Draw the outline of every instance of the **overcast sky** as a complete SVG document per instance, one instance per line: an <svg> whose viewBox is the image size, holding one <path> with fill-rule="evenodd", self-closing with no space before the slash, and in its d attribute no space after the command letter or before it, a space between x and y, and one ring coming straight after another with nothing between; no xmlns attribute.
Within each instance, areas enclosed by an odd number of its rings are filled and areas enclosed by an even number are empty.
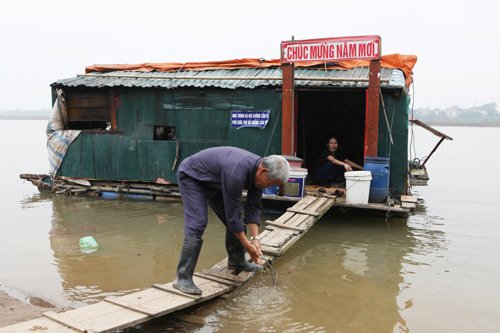
<svg viewBox="0 0 500 333"><path fill-rule="evenodd" d="M292 37L299 39L364 35L380 35L382 39L382 53L416 54L418 58L414 71L415 86L414 107L442 108L454 105L466 107L492 102L499 104L500 70L500 25L498 21L499 5L492 0L460 1L419 0L380 1L360 0L354 1L278 0L228 1L94 0L79 1L63 0L13 0L1 2L0 10L0 110L51 108L50 84L58 79L67 78L83 73L85 66L96 64L222 60L253 57L270 59L279 58L279 43Z"/></svg>

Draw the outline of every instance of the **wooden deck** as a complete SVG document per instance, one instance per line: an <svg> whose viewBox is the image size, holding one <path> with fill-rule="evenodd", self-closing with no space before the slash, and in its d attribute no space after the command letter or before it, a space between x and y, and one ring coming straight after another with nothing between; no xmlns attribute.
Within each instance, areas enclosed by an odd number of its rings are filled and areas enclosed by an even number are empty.
<svg viewBox="0 0 500 333"><path fill-rule="evenodd" d="M85 180L62 177L58 177L52 184L45 181L50 176L42 174L41 175L33 174L21 174L20 178L29 181L41 190L47 190L57 194L68 195L82 195L107 196L108 198L139 199L137 198L156 200L168 200L173 197L178 199L180 195L177 185L158 183L136 182L102 181L89 179ZM390 204L382 203L369 203L366 205L352 204L346 203L345 188L337 187L323 187L312 185L308 185L304 188L307 195L321 195L323 190L323 194L328 194L335 195L336 191L340 194L335 202L335 206L349 210L349 209L370 210L376 212L385 212L387 216L406 216L415 209L415 204L413 201L409 202L404 198L415 197L402 195L399 201L396 201ZM263 195L264 202L274 202L292 205L303 198L298 198L273 195Z"/></svg>
<svg viewBox="0 0 500 333"><path fill-rule="evenodd" d="M210 268L195 273L194 280L197 285L202 291L202 295L198 296L185 294L173 288L171 282L163 284L155 284L150 288L135 292L119 297L111 297L94 304L59 313L51 312L43 313L44 317L1 328L0 333L18 333L49 332L53 333L86 332L91 333L112 332L137 325L150 320L215 298L223 294L229 293L249 280L256 273L235 271L227 267L227 257ZM265 230L260 234L262 249L266 258L271 261L281 255L303 236L335 203L337 196L319 193L314 195L307 195L290 208L275 221L266 221Z"/></svg>
<svg viewBox="0 0 500 333"><path fill-rule="evenodd" d="M339 187L323 187L315 185L306 185L305 189L306 195L319 195L324 194L337 196L333 207L348 209L358 209L384 213L389 216L408 216L411 211L415 210L417 199L411 195L401 195L399 202L395 202L391 205L384 203L375 203L369 202L365 205L361 204L353 204L347 203L345 193L345 188ZM263 195L263 199L278 202L298 202L302 198L296 198L273 195Z"/></svg>

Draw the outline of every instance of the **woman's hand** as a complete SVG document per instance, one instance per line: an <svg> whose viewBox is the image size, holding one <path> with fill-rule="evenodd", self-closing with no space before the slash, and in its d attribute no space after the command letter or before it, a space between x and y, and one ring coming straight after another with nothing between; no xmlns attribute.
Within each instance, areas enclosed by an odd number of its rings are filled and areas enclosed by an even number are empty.
<svg viewBox="0 0 500 333"><path fill-rule="evenodd" d="M353 171L352 167L347 163L343 162L345 163L343 165L346 171Z"/></svg>

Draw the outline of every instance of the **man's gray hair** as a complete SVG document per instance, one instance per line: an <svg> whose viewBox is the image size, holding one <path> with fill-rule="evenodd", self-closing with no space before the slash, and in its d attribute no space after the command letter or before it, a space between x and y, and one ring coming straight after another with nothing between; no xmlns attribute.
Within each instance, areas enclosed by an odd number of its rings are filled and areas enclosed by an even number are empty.
<svg viewBox="0 0 500 333"><path fill-rule="evenodd" d="M267 168L269 171L268 176L270 180L280 180L284 183L287 182L290 175L290 166L287 160L283 156L277 155L270 155L263 158L262 163L263 167Z"/></svg>

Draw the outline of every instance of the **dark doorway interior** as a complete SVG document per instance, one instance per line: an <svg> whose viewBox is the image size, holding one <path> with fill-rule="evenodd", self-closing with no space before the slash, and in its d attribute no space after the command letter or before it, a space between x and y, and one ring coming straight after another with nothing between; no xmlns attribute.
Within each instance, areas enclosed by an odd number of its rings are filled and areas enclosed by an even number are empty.
<svg viewBox="0 0 500 333"><path fill-rule="evenodd" d="M326 145L328 139L332 136L336 137L347 158L361 165L363 164L364 158L363 154L365 123L365 91L342 91L301 91L297 92L298 101L297 132L297 155L304 159L304 165L310 172L320 152Z"/></svg>

